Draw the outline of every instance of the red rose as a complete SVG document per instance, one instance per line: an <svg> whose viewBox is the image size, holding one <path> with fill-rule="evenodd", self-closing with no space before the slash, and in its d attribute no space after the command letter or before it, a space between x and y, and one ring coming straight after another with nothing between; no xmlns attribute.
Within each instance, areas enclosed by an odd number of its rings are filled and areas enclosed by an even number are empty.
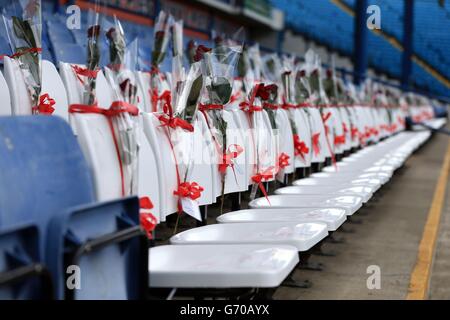
<svg viewBox="0 0 450 320"><path fill-rule="evenodd" d="M194 57L194 60L197 62L203 59L204 54L211 51L211 48L209 48L203 45L199 45L197 48L196 53Z"/></svg>
<svg viewBox="0 0 450 320"><path fill-rule="evenodd" d="M114 39L114 35L116 31L115 28L110 28L106 34L106 37L110 40L112 41Z"/></svg>
<svg viewBox="0 0 450 320"><path fill-rule="evenodd" d="M94 25L96 26L91 26L88 30L88 36L89 38L98 37L100 33L100 26L98 25Z"/></svg>

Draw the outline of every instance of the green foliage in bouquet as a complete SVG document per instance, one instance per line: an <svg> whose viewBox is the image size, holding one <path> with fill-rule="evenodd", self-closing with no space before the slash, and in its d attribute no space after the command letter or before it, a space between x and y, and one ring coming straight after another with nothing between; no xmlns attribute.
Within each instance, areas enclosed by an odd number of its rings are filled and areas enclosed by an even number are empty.
<svg viewBox="0 0 450 320"><path fill-rule="evenodd" d="M307 87L307 82L306 75L304 70L301 70L297 72L295 81L295 85L296 101L299 103L306 103L310 96L310 93Z"/></svg>
<svg viewBox="0 0 450 320"><path fill-rule="evenodd" d="M108 40L109 44L109 48L110 62L112 69L120 69L121 66L123 66L125 58L126 43L125 36L122 30L115 28L110 28L107 33L106 36Z"/></svg>
<svg viewBox="0 0 450 320"><path fill-rule="evenodd" d="M17 58L20 62L22 68L26 68L30 73L33 79L34 86L33 87L32 98L33 106L37 104L42 89L41 84L40 57L40 53L36 51L30 51L30 49L38 48L40 44L38 42L33 32L30 20L23 20L17 17L13 16L12 21L13 32L15 37L23 41L27 45L22 47L16 48Z"/></svg>
<svg viewBox="0 0 450 320"><path fill-rule="evenodd" d="M97 24L92 26L88 29L88 34L87 57L87 68L91 71L95 71L99 68L100 56L99 38L100 34L100 25ZM96 96L95 92L96 88L96 77L88 77L88 80L85 95L85 104L90 105L95 104L96 100Z"/></svg>
<svg viewBox="0 0 450 320"><path fill-rule="evenodd" d="M203 76L201 75L195 79L189 92L188 98L187 99L186 106L183 111L182 118L190 123L192 123L194 119L196 114L198 101L203 87Z"/></svg>

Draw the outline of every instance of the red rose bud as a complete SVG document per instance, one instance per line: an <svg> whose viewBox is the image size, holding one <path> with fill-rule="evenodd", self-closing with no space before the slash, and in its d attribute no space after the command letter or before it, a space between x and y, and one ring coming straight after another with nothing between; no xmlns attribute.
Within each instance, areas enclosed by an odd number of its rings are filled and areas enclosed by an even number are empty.
<svg viewBox="0 0 450 320"><path fill-rule="evenodd" d="M115 32L116 32L115 28L110 28L106 34L106 37L110 40L112 41L114 38Z"/></svg>
<svg viewBox="0 0 450 320"><path fill-rule="evenodd" d="M119 84L121 85L119 85L122 92L124 92L130 84L130 80L128 79L127 79L121 83Z"/></svg>
<svg viewBox="0 0 450 320"><path fill-rule="evenodd" d="M188 43L188 49L191 50L195 48L196 46L196 42L194 40L190 40Z"/></svg>
<svg viewBox="0 0 450 320"><path fill-rule="evenodd" d="M269 99L271 94L274 94L277 90L278 89L277 85L273 84L265 86L263 85L265 84L261 84L258 88L256 95L258 97L265 101Z"/></svg>
<svg viewBox="0 0 450 320"><path fill-rule="evenodd" d="M159 40L162 40L164 38L165 34L165 32L163 31L157 31L155 35L155 38Z"/></svg>
<svg viewBox="0 0 450 320"><path fill-rule="evenodd" d="M204 54L211 51L211 48L209 48L203 45L199 45L197 48L196 53L194 57L194 60L197 62L203 59Z"/></svg>
<svg viewBox="0 0 450 320"><path fill-rule="evenodd" d="M216 36L214 40L216 44L221 44L223 42L223 38L220 36Z"/></svg>
<svg viewBox="0 0 450 320"><path fill-rule="evenodd" d="M291 73L291 71L287 71L282 74L284 75L290 75Z"/></svg>
<svg viewBox="0 0 450 320"><path fill-rule="evenodd" d="M327 76L328 78L332 78L333 74L332 70L328 69L327 72Z"/></svg>
<svg viewBox="0 0 450 320"><path fill-rule="evenodd" d="M298 75L300 78L305 77L306 73L305 70L301 70L298 74Z"/></svg>
<svg viewBox="0 0 450 320"><path fill-rule="evenodd" d="M98 25L94 25L96 26L91 26L88 30L88 36L89 38L98 37L100 33L100 26Z"/></svg>

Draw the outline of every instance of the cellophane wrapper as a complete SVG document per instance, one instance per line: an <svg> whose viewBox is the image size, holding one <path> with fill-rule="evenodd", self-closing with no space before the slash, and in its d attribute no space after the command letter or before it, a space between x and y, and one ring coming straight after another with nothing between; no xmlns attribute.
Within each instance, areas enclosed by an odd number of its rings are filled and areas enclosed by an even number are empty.
<svg viewBox="0 0 450 320"><path fill-rule="evenodd" d="M152 95L159 96L167 89L167 85L163 82L167 82L167 77L160 70L160 66L166 57L169 47L171 36L171 27L173 23L173 17L165 12L161 10L155 22L154 31L154 39L152 55L152 65L150 85ZM152 111L160 111L158 100L152 100Z"/></svg>
<svg viewBox="0 0 450 320"><path fill-rule="evenodd" d="M114 101L125 102L137 108L138 98L137 94L138 86L135 74L138 57L137 39L127 44L125 33L119 20L114 16L114 22L105 22L107 38L110 50L110 60L109 67L106 72L108 81L113 90L114 96ZM113 126L117 134L120 154L124 175L125 195L134 195L138 194L138 180L139 152L138 129L139 122L137 117L125 112L113 117Z"/></svg>
<svg viewBox="0 0 450 320"><path fill-rule="evenodd" d="M30 0L26 1L14 1L5 7L2 14L11 50L22 72L29 94L32 107L37 106L41 94L42 86L42 29L41 4L41 0Z"/></svg>

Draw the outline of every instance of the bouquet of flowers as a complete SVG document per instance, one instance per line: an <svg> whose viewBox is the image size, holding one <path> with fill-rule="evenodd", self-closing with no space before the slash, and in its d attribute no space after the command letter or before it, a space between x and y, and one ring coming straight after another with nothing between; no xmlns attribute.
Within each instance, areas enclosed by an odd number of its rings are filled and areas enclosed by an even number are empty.
<svg viewBox="0 0 450 320"><path fill-rule="evenodd" d="M86 69L87 80L85 83L84 99L84 104L89 105L95 105L97 101L96 100L96 78L99 70L100 56L100 43L101 21L99 12L93 13L93 21L91 22L87 32L88 39L87 48L87 60Z"/></svg>
<svg viewBox="0 0 450 320"><path fill-rule="evenodd" d="M107 27L106 35L109 46L110 63L105 71L107 78L114 93L114 102L111 108L120 112L115 116L111 120L117 135L121 164L124 175L123 179L124 191L124 195L129 195L138 194L138 158L139 148L137 140L137 130L138 122L135 117L138 113L136 105L137 103L137 85L134 73L137 62L137 48L136 41L132 42L127 48L125 33L119 20L115 17L112 25Z"/></svg>
<svg viewBox="0 0 450 320"><path fill-rule="evenodd" d="M227 152L227 124L222 115L224 106L229 103L232 96L235 68L237 64L241 50L241 46L221 46L211 50L200 46L197 49L197 58L200 58L202 62L203 75L205 83L205 93L202 99L201 110L204 114L208 122L211 129L217 150L219 168L225 168L227 164L225 159ZM226 169L222 171L222 200L225 187L225 175Z"/></svg>
<svg viewBox="0 0 450 320"><path fill-rule="evenodd" d="M14 3L4 9L3 19L9 42L13 53L10 57L16 60L18 63L27 87L33 112L35 114L50 114L54 111L53 107L54 101L50 98L46 96L41 97L42 85L41 55L42 33L41 8L41 0L29 0Z"/></svg>
<svg viewBox="0 0 450 320"><path fill-rule="evenodd" d="M179 72L179 76L177 80L172 82L172 91L165 91L162 95L162 99L163 103L162 110L158 117L162 127L164 127L169 142L174 152L176 169L179 187L174 193L178 198L178 210L180 214L184 212L192 216L197 219L202 219L199 213L198 204L194 201L200 198L203 188L195 182L188 182L189 174L194 156L193 152L194 136L192 133L195 127L194 122L197 110L198 103L203 87L203 83L202 66L200 62L192 64L188 72L183 69Z"/></svg>

